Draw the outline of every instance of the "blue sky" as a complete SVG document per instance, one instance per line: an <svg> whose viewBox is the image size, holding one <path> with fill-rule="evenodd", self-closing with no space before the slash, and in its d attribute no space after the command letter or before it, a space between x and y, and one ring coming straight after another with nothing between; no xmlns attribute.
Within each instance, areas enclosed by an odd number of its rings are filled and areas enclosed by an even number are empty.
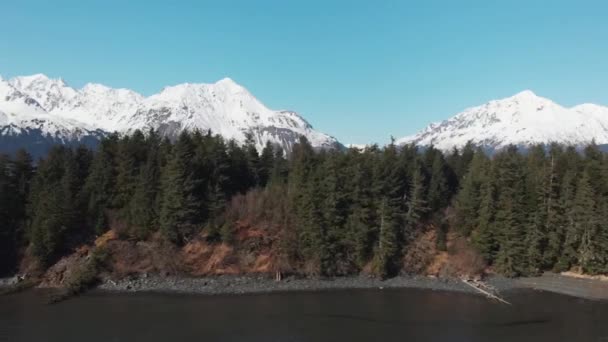
<svg viewBox="0 0 608 342"><path fill-rule="evenodd" d="M608 1L523 1L519 0L497 1L316 1L230 1L35 1L22 0L3 2L0 14L0 74L4 77L37 73L63 78L72 86L79 87L90 81L114 87L127 87L147 95L157 92L164 86L187 82L213 82L224 77L230 77L247 88L270 108L297 110L318 129L333 135L345 143L387 142L391 135L399 137L411 134L433 121L444 119L467 107L529 89L565 105L589 102L608 105Z"/></svg>

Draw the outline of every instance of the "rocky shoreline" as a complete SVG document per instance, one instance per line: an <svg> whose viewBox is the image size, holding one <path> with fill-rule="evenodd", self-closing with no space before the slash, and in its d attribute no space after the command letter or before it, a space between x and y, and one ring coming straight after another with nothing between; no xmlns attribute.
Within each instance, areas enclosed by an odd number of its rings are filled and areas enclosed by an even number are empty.
<svg viewBox="0 0 608 342"><path fill-rule="evenodd" d="M384 280L366 276L353 276L328 279L287 277L278 282L266 276L258 275L223 275L218 276L198 278L141 276L116 281L106 280L96 288L103 291L126 292L161 292L214 295L223 294L245 294L298 291L316 291L346 289L380 289L411 288L479 294L475 289L465 284L457 278L441 278L421 276L400 276ZM501 291L513 289L518 287L514 280L500 277L493 277L487 283Z"/></svg>
<svg viewBox="0 0 608 342"><path fill-rule="evenodd" d="M413 275L402 275L384 280L363 275L332 278L287 277L278 282L266 275L223 275L193 278L189 277L148 275L144 274L117 280L106 279L95 287L96 291L124 293L147 292L210 295L230 295L272 293L279 292L339 290L346 289L378 289L376 290L407 288L466 293L477 295L484 295L458 278L442 278ZM512 278L492 276L485 279L484 283L495 289L499 294L508 296L508 292L524 289L529 289L552 292L592 300L608 300L608 281L578 278L556 274L548 273L538 277ZM18 285L18 280L13 277L0 279L0 288Z"/></svg>
<svg viewBox="0 0 608 342"><path fill-rule="evenodd" d="M288 277L278 282L266 276L260 275L221 275L217 276L197 278L176 277L141 276L124 279L118 281L106 280L97 287L98 290L114 292L151 292L212 295L271 293L278 292L337 290L344 289L386 289L413 288L440 291L458 292L479 295L483 295L472 287L467 285L457 278L440 278L414 275L410 276L404 275L384 280L367 276L353 276L328 279ZM507 278L499 276L488 277L484 282L501 294L523 289L529 289L552 292L576 297L594 300L608 300L608 282L599 280L581 279L555 274L548 273L538 277L516 278Z"/></svg>

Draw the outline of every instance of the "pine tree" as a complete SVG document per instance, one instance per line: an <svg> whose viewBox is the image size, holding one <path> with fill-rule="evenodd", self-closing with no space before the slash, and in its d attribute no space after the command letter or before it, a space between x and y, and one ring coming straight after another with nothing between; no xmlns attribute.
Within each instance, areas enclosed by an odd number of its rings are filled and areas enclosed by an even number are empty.
<svg viewBox="0 0 608 342"><path fill-rule="evenodd" d="M82 213L79 213L75 204L75 200L79 191L77 175L77 165L71 151L63 147L55 147L49 154L48 158L41 163L34 181L30 212L33 217L29 229L28 235L31 242L33 251L43 265L48 266L65 251L82 241L78 229L78 218L82 217Z"/></svg>
<svg viewBox="0 0 608 342"><path fill-rule="evenodd" d="M580 180L577 189L575 200L573 206L573 213L575 224L571 231L568 241L568 246L577 250L570 252L577 255L577 264L582 266L583 270L592 272L596 270L597 263L602 261L599 257L599 253L596 242L598 228L600 224L598 221L597 211L602 212L601 206L597 207L598 203L594 200L593 188L591 187L590 172L586 170Z"/></svg>
<svg viewBox="0 0 608 342"><path fill-rule="evenodd" d="M526 196L525 211L528 215L528 220L526 232L526 250L528 274L539 274L544 266L544 254L547 243L546 225L548 212L547 209L550 189L549 188L550 177L547 168L546 162L545 147L541 145L531 147L526 157L527 164L525 168Z"/></svg>
<svg viewBox="0 0 608 342"><path fill-rule="evenodd" d="M259 172L260 170L260 156L257 150L253 136L251 133L246 135L245 151L247 163L248 173L251 182L244 187L247 189L256 185L261 185Z"/></svg>
<svg viewBox="0 0 608 342"><path fill-rule="evenodd" d="M162 176L162 197L160 213L160 225L161 231L166 238L173 242L180 244L188 240L195 231L198 223L198 217L200 205L199 200L195 195L195 191L198 181L193 175L191 164L194 153L194 147L190 137L187 133L182 133L174 147L173 154L168 161Z"/></svg>
<svg viewBox="0 0 608 342"><path fill-rule="evenodd" d="M553 268L558 271L567 271L575 262L577 257L578 239L578 235L574 213L574 205L576 194L577 175L572 170L566 173L561 185L560 196L560 203L564 209L563 214L564 219L563 226L563 231L559 237L552 238L559 241L556 242L550 239L550 244L555 245L559 245L559 252L557 262ZM557 246L552 247L557 249Z"/></svg>
<svg viewBox="0 0 608 342"><path fill-rule="evenodd" d="M391 201L386 197L383 197L380 202L379 207L379 230L378 245L375 257L375 266L376 272L380 277L385 278L394 274L396 267L396 258L400 250L399 246L398 227L396 208L391 205Z"/></svg>
<svg viewBox="0 0 608 342"><path fill-rule="evenodd" d="M376 192L379 199L377 204L378 230L378 243L375 255L375 265L376 273L383 278L395 274L398 268L398 259L403 245L408 243L414 237L418 216L424 212L424 201L422 197L422 190L416 186L422 187L422 178L415 179L412 190L407 216L405 212L404 202L406 190L402 175L406 172L400 168L404 165L399 163L398 152L393 140L384 150L374 178L378 183Z"/></svg>
<svg viewBox="0 0 608 342"><path fill-rule="evenodd" d="M478 223L478 216L481 198L481 184L486 180L488 171L487 162L487 158L483 152L479 150L473 157L467 172L463 177L460 190L455 198L456 220L457 230L467 237L475 228Z"/></svg>
<svg viewBox="0 0 608 342"><path fill-rule="evenodd" d="M284 156L284 150L279 146L277 146L274 151L273 164L270 172L269 179L270 184L282 184L287 182L287 178L289 173L289 168L288 163Z"/></svg>
<svg viewBox="0 0 608 342"><path fill-rule="evenodd" d="M450 199L451 195L448 185L447 171L447 167L443 158L443 156L440 152L435 154L432 164L428 190L428 209L432 212L436 212L445 207Z"/></svg>
<svg viewBox="0 0 608 342"><path fill-rule="evenodd" d="M15 214L15 208L21 204L17 202L16 196L18 187L17 179L10 174L11 165L11 161L7 155L0 155L0 275L5 275L13 272L17 262L17 239L18 225L17 218Z"/></svg>
<svg viewBox="0 0 608 342"><path fill-rule="evenodd" d="M326 272L323 262L326 261L328 254L325 249L324 240L327 230L323 217L321 204L323 200L322 193L320 190L320 172L316 171L308 176L308 180L300 189L300 193L297 199L298 207L296 214L297 232L299 244L298 248L303 257L310 262L310 271L313 273L322 274Z"/></svg>
<svg viewBox="0 0 608 342"><path fill-rule="evenodd" d="M584 263L590 258L589 241L592 232L595 228L595 202L593 196L593 190L590 183L590 176L588 171L586 170L580 179L577 185L576 194L571 209L571 215L572 219L569 223L566 233L566 239L564 245L564 257L568 259L568 264L571 265Z"/></svg>
<svg viewBox="0 0 608 342"><path fill-rule="evenodd" d="M359 156L355 150L355 155L349 169L349 175L348 179L350 183L349 187L350 191L349 195L351 206L346 224L346 228L349 233L349 247L346 251L352 253L350 260L358 266L358 268L362 268L369 259L372 252L372 246L374 239L374 230L375 222L372 190L372 182L373 172L369 162L372 158L369 150Z"/></svg>
<svg viewBox="0 0 608 342"><path fill-rule="evenodd" d="M487 262L491 264L494 262L498 248L497 235L495 227L496 203L496 192L493 179L489 177L485 177L480 188L480 196L479 215L478 215L475 223L476 229L473 231L472 240L477 249Z"/></svg>
<svg viewBox="0 0 608 342"><path fill-rule="evenodd" d="M141 170L136 183L134 195L131 199L129 206L130 214L129 212L130 224L134 234L140 239L144 239L148 237L150 233L158 227L159 214L159 210L158 206L159 202L160 182L160 173L157 146L152 146L148 153L146 163Z"/></svg>
<svg viewBox="0 0 608 342"><path fill-rule="evenodd" d="M109 229L108 224L107 212L111 205L111 201L114 196L114 186L116 177L114 164L118 137L113 136L103 140L93 158L88 176L85 182L83 194L87 205L87 225L91 233L101 234Z"/></svg>
<svg viewBox="0 0 608 342"><path fill-rule="evenodd" d="M259 158L259 164L257 172L258 178L259 186L263 187L267 185L270 180L275 162L275 153L273 144L269 140L265 146Z"/></svg>
<svg viewBox="0 0 608 342"><path fill-rule="evenodd" d="M210 158L211 172L207 186L208 199L207 200L207 209L208 217L212 230L218 230L216 221L221 215L230 196L241 191L237 185L236 188L231 180L235 177L247 179L250 177L245 163L235 161L234 155L239 153L235 152L238 147L233 145L229 148L232 152L232 157L227 155L226 147L220 138L214 145ZM234 171L235 167L240 172L235 175ZM246 184L251 184L250 181L245 180Z"/></svg>
<svg viewBox="0 0 608 342"><path fill-rule="evenodd" d="M561 198L559 180L557 176L555 158L555 154L552 150L547 187L548 192L547 197L545 230L547 234L546 248L544 252L543 261L545 268L554 268L562 251L565 225L565 211L563 206L563 202ZM567 177L572 177L571 174Z"/></svg>
<svg viewBox="0 0 608 342"><path fill-rule="evenodd" d="M410 185L410 191L407 206L406 221L411 230L412 229L421 222L420 221L424 216L428 209L424 194L424 177L420 167L415 167L413 175Z"/></svg>
<svg viewBox="0 0 608 342"><path fill-rule="evenodd" d="M496 226L498 237L498 244L499 248L496 257L495 265L498 271L503 274L511 277L526 274L528 269L525 254L525 224L527 220L525 209L525 189L524 178L522 172L522 164L517 149L511 146L503 154L499 163L499 185L500 189L498 197L496 216Z"/></svg>
<svg viewBox="0 0 608 342"><path fill-rule="evenodd" d="M125 137L119 141L116 156L116 179L114 196L112 200L112 206L120 211L123 217L128 219L128 205L134 193L139 173L140 165L145 161L146 151L145 139L141 131L137 130L133 135Z"/></svg>

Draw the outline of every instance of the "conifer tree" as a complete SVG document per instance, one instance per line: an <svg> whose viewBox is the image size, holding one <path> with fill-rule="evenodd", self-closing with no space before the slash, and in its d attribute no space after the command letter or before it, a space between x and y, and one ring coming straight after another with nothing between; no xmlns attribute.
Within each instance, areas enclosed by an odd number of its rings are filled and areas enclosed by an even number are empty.
<svg viewBox="0 0 608 342"><path fill-rule="evenodd" d="M248 173L250 179L249 183L244 187L248 188L260 184L260 177L259 173L260 169L260 156L257 150L255 142L253 135L249 133L246 136L245 151L247 163Z"/></svg>
<svg viewBox="0 0 608 342"><path fill-rule="evenodd" d="M32 219L28 234L34 255L38 257L41 263L46 266L50 265L61 253L74 245L74 237L78 238L77 226L77 218L82 217L75 205L75 199L78 192L77 167L71 151L63 147L55 147L50 152L48 158L41 163L34 182L34 190L32 195L30 212Z"/></svg>
<svg viewBox="0 0 608 342"><path fill-rule="evenodd" d="M159 202L160 180L160 173L157 146L152 146L149 151L145 165L142 167L136 183L134 194L129 204L130 214L129 213L130 223L136 237L142 239L147 238L150 233L158 227L159 214L159 210L158 206Z"/></svg>
<svg viewBox="0 0 608 342"><path fill-rule="evenodd" d="M289 168L288 163L284 156L284 150L279 146L277 146L274 151L273 162L269 177L269 182L272 184L282 184L287 182L287 178L289 173Z"/></svg>
<svg viewBox="0 0 608 342"><path fill-rule="evenodd" d="M397 260L402 250L402 243L406 243L414 237L417 220L423 211L424 201L422 197L422 178L418 178L420 184L413 184L407 216L404 211L405 187L403 177L398 176L406 173L401 168L397 149L392 138L391 143L382 152L382 156L374 178L378 181L378 194L379 200L376 206L378 221L378 243L375 255L375 263L376 273L383 278L394 274L398 266Z"/></svg>
<svg viewBox="0 0 608 342"><path fill-rule="evenodd" d="M524 211L527 215L526 244L526 249L528 274L539 274L544 265L544 254L547 243L547 238L546 225L548 212L547 208L548 204L548 199L550 191L549 187L550 177L546 163L545 147L541 145L537 145L530 148L526 157L525 177L526 187L525 194L526 201Z"/></svg>
<svg viewBox="0 0 608 342"><path fill-rule="evenodd" d="M15 196L18 192L18 184L17 179L10 174L11 165L11 161L7 155L0 155L0 275L4 275L12 272L16 266L17 260L17 240L18 224L15 210L21 203L17 202L18 198Z"/></svg>
<svg viewBox="0 0 608 342"><path fill-rule="evenodd" d="M375 232L372 228L376 225L374 214L375 209L373 204L372 185L372 179L373 175L372 168L367 164L371 159L371 153L367 151L360 156L355 152L354 160L349 170L350 190L349 196L351 205L346 224L349 235L350 247L348 251L353 254L351 259L360 269L369 259L372 251L371 247L373 244Z"/></svg>
<svg viewBox="0 0 608 342"><path fill-rule="evenodd" d="M420 221L428 210L424 192L424 176L420 167L415 167L413 175L410 184L410 191L407 204L406 222L411 229L421 222Z"/></svg>
<svg viewBox="0 0 608 342"><path fill-rule="evenodd" d="M387 197L383 197L380 202L378 211L379 221L379 230L378 245L375 257L376 257L375 264L376 272L380 277L385 278L391 275L395 272L396 264L396 258L400 250L398 242L398 221L396 210Z"/></svg>
<svg viewBox="0 0 608 342"><path fill-rule="evenodd" d="M601 212L601 205L595 202L590 176L590 170L586 170L579 181L577 188L576 195L572 210L573 210L574 226L568 231L567 242L567 247L572 255L576 254L576 261L585 271L595 271L599 255L596 242L598 228L600 224L597 219L597 211Z"/></svg>
<svg viewBox="0 0 608 342"><path fill-rule="evenodd" d="M428 210L432 212L436 212L445 207L450 199L451 193L448 185L447 168L442 154L440 152L435 154L432 164L428 190Z"/></svg>
<svg viewBox="0 0 608 342"><path fill-rule="evenodd" d="M527 220L525 209L525 189L524 178L522 172L522 164L517 149L511 145L500 157L499 166L499 184L500 190L498 196L496 216L496 227L498 235L498 244L499 248L496 257L495 265L498 271L503 274L511 277L526 274L528 269L527 267L525 254L525 224Z"/></svg>
<svg viewBox="0 0 608 342"><path fill-rule="evenodd" d="M275 163L275 153L273 144L269 140L265 146L259 158L259 164L257 172L259 186L263 187L267 185L271 177L273 168Z"/></svg>
<svg viewBox="0 0 608 342"><path fill-rule="evenodd" d="M560 186L556 168L555 153L552 148L552 153L550 162L547 188L548 188L546 211L546 217L545 230L547 234L546 241L546 248L544 252L543 261L544 266L549 269L554 268L562 252L563 241L564 237L564 230L566 225L565 210L561 196ZM572 173L570 173L568 178L572 178Z"/></svg>
<svg viewBox="0 0 608 342"><path fill-rule="evenodd" d="M194 178L193 171L191 165L194 154L194 147L190 136L186 133L182 133L174 147L173 153L163 171L162 178L162 199L160 213L160 225L161 231L166 238L176 243L184 243L194 232L198 223L198 217L200 205L195 193L198 180Z"/></svg>
<svg viewBox="0 0 608 342"><path fill-rule="evenodd" d="M479 215L478 215L475 223L476 227L473 233L472 240L477 249L487 262L491 264L494 262L498 248L498 236L495 228L496 202L496 192L493 177L485 177L480 188L480 196Z"/></svg>
<svg viewBox="0 0 608 342"><path fill-rule="evenodd" d="M479 210L481 198L481 184L488 178L487 158L481 150L475 153L467 171L462 180L460 190L455 198L456 220L457 230L467 237L473 231L478 223Z"/></svg>
<svg viewBox="0 0 608 342"><path fill-rule="evenodd" d="M114 167L118 136L113 136L102 141L92 161L89 173L84 186L84 199L87 203L87 214L88 226L91 233L100 234L109 229L108 224L107 211L111 206L111 201L114 196L114 188L116 176Z"/></svg>

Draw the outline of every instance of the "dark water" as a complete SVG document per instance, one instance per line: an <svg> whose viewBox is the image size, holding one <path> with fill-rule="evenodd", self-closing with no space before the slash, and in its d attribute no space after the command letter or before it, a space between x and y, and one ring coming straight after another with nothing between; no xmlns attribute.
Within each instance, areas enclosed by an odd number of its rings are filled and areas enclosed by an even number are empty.
<svg viewBox="0 0 608 342"><path fill-rule="evenodd" d="M41 294L32 292L0 297L0 341L291 341L504 341L565 342L608 341L608 302L593 302L554 294L528 291L513 292L507 296L514 306L497 304L480 297L463 294L406 289L402 290L350 290L327 292L232 296L187 296L152 294L119 295L101 294L90 294L54 305L45 305Z"/></svg>

